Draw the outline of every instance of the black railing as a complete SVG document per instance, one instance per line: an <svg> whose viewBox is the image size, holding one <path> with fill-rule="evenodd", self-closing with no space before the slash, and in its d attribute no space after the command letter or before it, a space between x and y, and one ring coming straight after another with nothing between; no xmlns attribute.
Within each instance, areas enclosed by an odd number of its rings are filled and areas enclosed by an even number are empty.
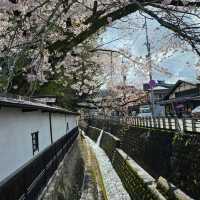
<svg viewBox="0 0 200 200"><path fill-rule="evenodd" d="M0 183L0 200L35 200L44 188L51 177L64 157L75 140L78 134L78 129L76 126L71 132L64 136L48 147L23 166L1 182Z"/></svg>

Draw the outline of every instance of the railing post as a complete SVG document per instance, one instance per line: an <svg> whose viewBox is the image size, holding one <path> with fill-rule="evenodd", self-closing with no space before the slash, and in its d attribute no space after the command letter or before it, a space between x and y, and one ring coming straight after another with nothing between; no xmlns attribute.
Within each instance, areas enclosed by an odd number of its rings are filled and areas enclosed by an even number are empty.
<svg viewBox="0 0 200 200"><path fill-rule="evenodd" d="M154 118L153 116L153 128L156 128L155 116Z"/></svg>
<svg viewBox="0 0 200 200"><path fill-rule="evenodd" d="M157 120L158 118L158 127L160 130L161 127L160 118L158 116Z"/></svg>
<svg viewBox="0 0 200 200"><path fill-rule="evenodd" d="M192 132L196 132L196 121L193 117L192 120Z"/></svg>
<svg viewBox="0 0 200 200"><path fill-rule="evenodd" d="M186 120L185 118L182 119L183 123L183 130L184 132L187 131Z"/></svg>
<svg viewBox="0 0 200 200"><path fill-rule="evenodd" d="M168 118L169 128L171 131L172 129L172 118Z"/></svg>
<svg viewBox="0 0 200 200"><path fill-rule="evenodd" d="M146 127L148 127L148 118L147 117L145 118L146 122Z"/></svg>
<svg viewBox="0 0 200 200"><path fill-rule="evenodd" d="M167 129L166 128L165 118L163 117L162 117L163 129Z"/></svg>
<svg viewBox="0 0 200 200"><path fill-rule="evenodd" d="M150 126L152 129L152 118L151 117L149 118L150 122Z"/></svg>
<svg viewBox="0 0 200 200"><path fill-rule="evenodd" d="M178 130L179 129L178 124L179 126L178 122L179 123L177 118L175 118L175 130Z"/></svg>

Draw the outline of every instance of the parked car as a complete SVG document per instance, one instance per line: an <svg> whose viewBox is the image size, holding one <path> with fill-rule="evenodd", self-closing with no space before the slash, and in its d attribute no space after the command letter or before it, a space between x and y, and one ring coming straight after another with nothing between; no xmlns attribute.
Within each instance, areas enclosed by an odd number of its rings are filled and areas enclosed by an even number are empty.
<svg viewBox="0 0 200 200"><path fill-rule="evenodd" d="M147 106L141 106L139 109L139 115L138 113L137 117L152 117L152 115L151 111L150 106L146 105Z"/></svg>
<svg viewBox="0 0 200 200"><path fill-rule="evenodd" d="M200 106L198 106L192 110L192 117L196 117L200 118Z"/></svg>

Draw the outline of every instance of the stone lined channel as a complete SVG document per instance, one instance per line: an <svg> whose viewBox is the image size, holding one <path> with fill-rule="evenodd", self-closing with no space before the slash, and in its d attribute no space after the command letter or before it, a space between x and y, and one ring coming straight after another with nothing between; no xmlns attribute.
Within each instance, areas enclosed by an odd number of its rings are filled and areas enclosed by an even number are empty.
<svg viewBox="0 0 200 200"><path fill-rule="evenodd" d="M95 143L88 137L86 135L86 139L92 148L96 156L99 166L103 180L105 187L108 199L111 200L131 200L130 196L124 188L120 179L113 167L109 159L103 150L103 149L100 148L98 144L100 142ZM101 133L97 141L99 141L101 138Z"/></svg>

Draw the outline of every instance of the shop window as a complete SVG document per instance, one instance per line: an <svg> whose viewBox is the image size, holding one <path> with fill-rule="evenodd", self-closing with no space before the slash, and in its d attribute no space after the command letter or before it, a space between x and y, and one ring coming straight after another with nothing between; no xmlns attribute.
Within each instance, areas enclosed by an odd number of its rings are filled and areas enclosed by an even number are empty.
<svg viewBox="0 0 200 200"><path fill-rule="evenodd" d="M39 131L31 133L32 139L32 145L33 154L34 156L35 152L39 152L39 139L38 134L39 136Z"/></svg>

